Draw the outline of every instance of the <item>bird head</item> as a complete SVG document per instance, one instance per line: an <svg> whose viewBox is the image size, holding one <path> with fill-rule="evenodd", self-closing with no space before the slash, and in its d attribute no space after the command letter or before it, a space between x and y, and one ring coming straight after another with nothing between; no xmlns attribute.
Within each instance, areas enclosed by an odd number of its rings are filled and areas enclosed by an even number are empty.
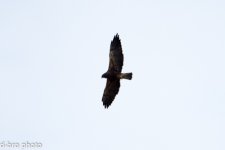
<svg viewBox="0 0 225 150"><path fill-rule="evenodd" d="M105 72L102 76L102 78L107 78L108 76L107 72L106 74Z"/></svg>

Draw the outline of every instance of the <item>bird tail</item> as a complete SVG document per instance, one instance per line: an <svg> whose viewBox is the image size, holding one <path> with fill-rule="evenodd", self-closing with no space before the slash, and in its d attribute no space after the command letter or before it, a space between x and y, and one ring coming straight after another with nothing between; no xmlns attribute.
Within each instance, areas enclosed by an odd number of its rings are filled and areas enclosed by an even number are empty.
<svg viewBox="0 0 225 150"><path fill-rule="evenodd" d="M126 79L131 80L132 78L132 73L121 73L121 79Z"/></svg>

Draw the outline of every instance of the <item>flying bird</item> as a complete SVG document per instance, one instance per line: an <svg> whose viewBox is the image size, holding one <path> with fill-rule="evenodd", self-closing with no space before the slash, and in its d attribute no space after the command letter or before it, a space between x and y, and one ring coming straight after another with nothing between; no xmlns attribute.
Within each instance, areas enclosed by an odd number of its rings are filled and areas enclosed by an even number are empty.
<svg viewBox="0 0 225 150"><path fill-rule="evenodd" d="M109 59L109 66L107 72L102 75L102 78L106 78L107 80L102 99L103 104L105 108L108 108L111 104L115 98L116 95L118 94L120 86L120 80L122 79L126 79L131 80L132 78L132 73L121 73L124 59L122 49L121 42L118 34L116 34L111 42L110 48Z"/></svg>

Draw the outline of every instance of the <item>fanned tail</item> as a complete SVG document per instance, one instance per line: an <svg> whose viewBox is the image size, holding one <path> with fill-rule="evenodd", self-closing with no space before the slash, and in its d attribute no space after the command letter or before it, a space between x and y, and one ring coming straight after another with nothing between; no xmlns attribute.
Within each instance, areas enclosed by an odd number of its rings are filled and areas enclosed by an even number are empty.
<svg viewBox="0 0 225 150"><path fill-rule="evenodd" d="M121 75L121 79L126 79L131 80L132 78L132 73L122 73Z"/></svg>

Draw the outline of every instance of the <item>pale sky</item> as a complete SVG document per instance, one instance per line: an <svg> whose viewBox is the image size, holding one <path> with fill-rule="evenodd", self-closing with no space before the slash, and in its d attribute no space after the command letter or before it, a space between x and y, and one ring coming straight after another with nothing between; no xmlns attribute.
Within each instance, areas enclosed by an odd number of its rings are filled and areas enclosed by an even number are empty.
<svg viewBox="0 0 225 150"><path fill-rule="evenodd" d="M225 2L221 0L169 0L110 0L106 1L100 0L93 1L81 0L6 0L0 0L0 121L0 142L41 142L43 146L41 150L146 150L225 150L225 144ZM101 100L106 81L100 77L108 68L108 59L110 43L116 33L120 35L125 59L124 63L123 72L133 72L133 79L129 81L122 80L120 91L112 105L108 109L104 109Z"/></svg>

